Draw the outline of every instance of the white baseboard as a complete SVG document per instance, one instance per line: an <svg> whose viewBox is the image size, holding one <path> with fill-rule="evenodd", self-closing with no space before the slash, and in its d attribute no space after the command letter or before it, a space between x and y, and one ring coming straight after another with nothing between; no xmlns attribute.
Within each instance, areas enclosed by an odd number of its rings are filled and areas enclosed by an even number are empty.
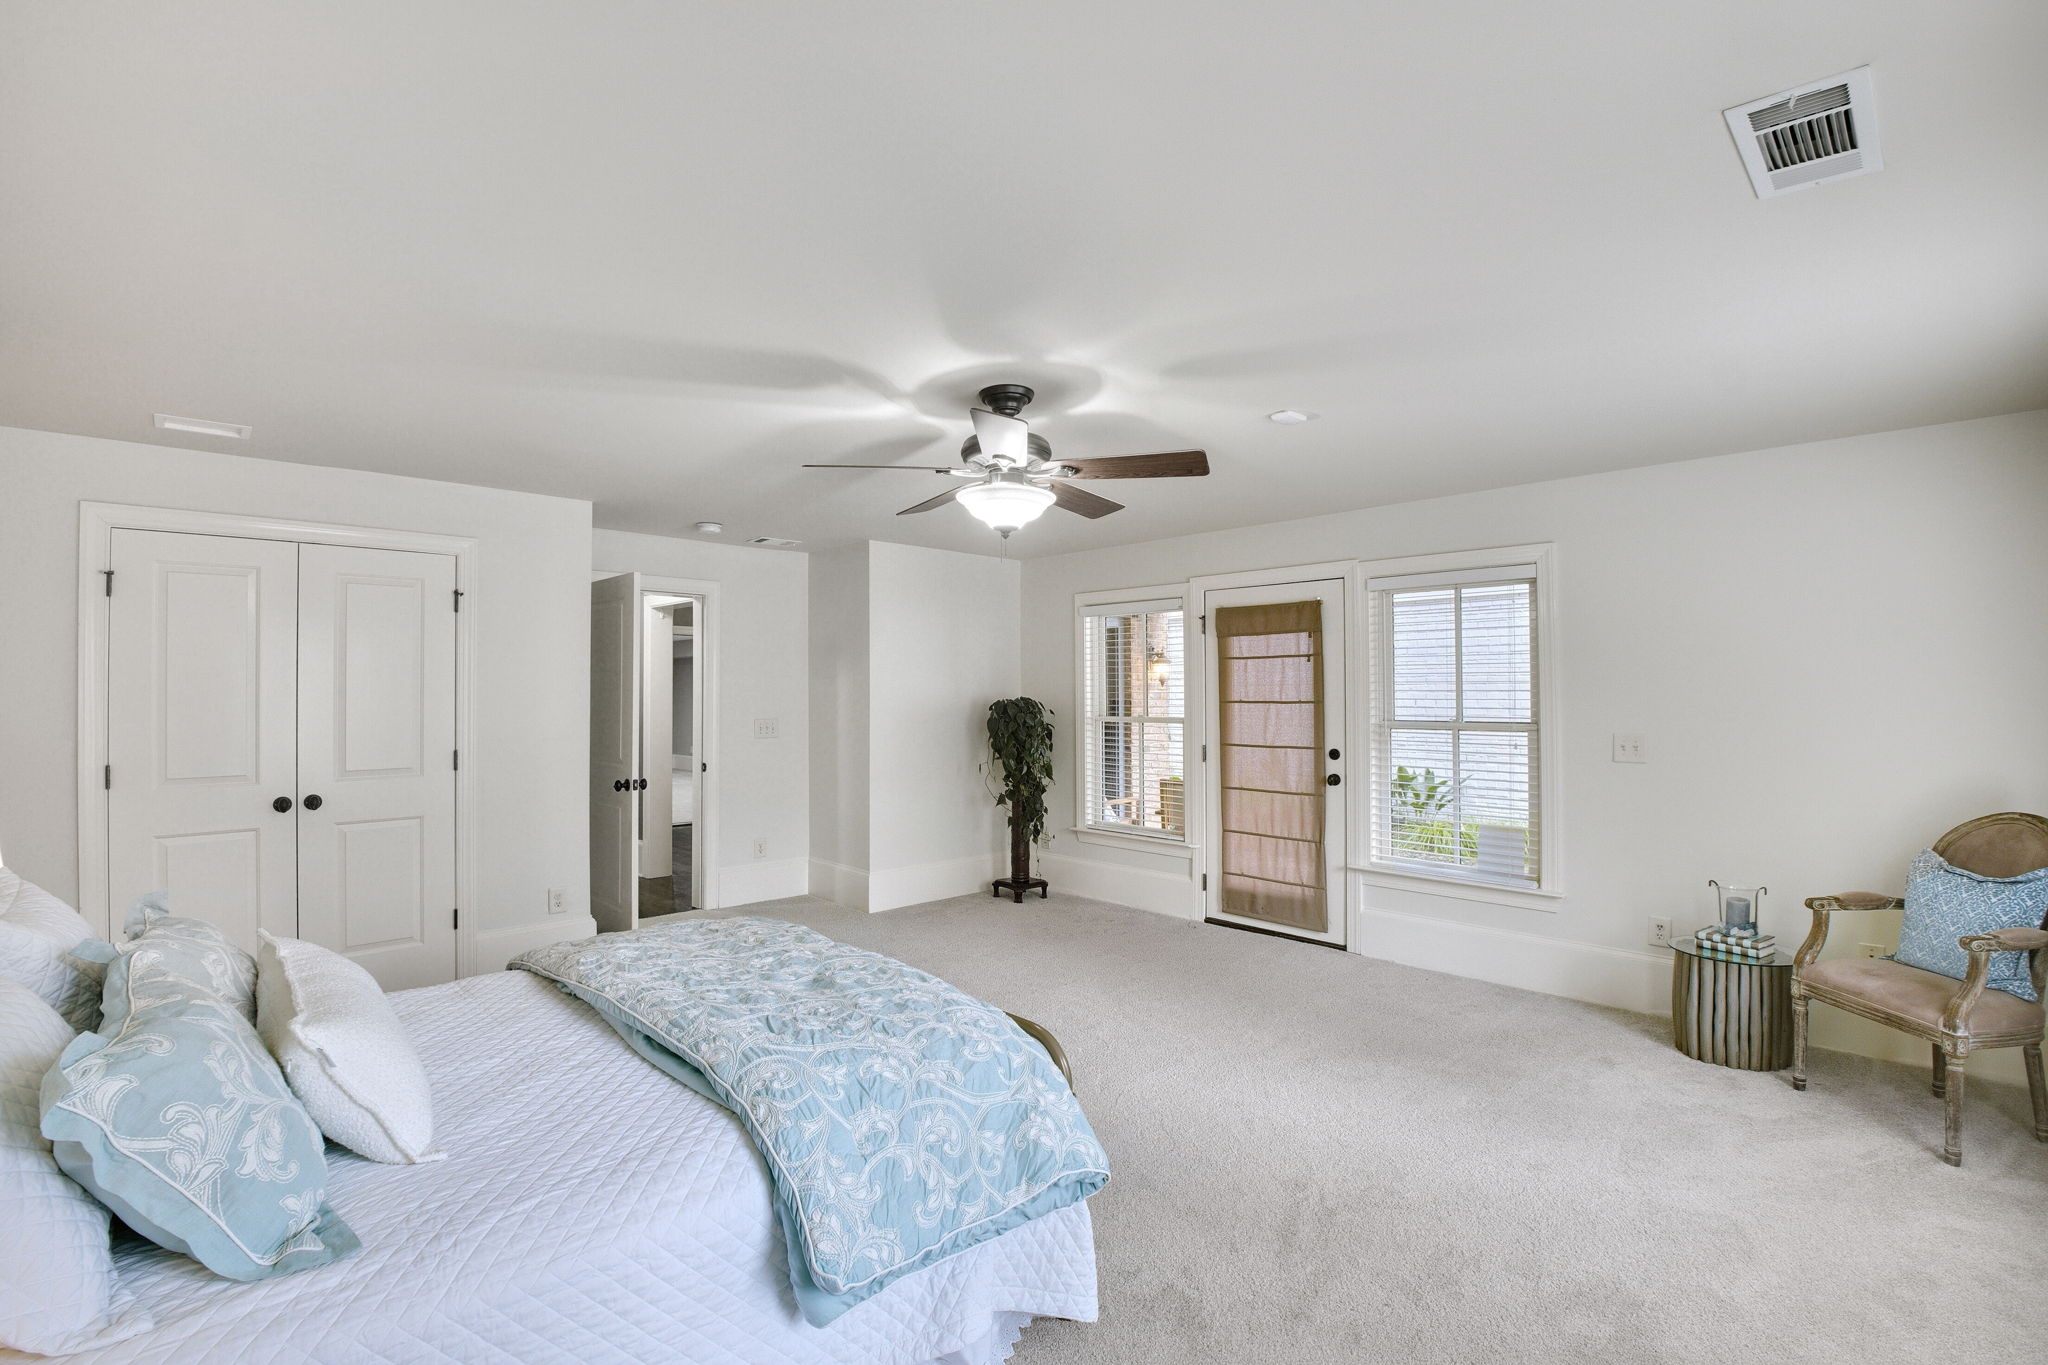
<svg viewBox="0 0 2048 1365"><path fill-rule="evenodd" d="M469 965L464 975L485 974L503 970L510 959L525 951L555 943L593 936L598 932L594 919L587 915L564 915L526 924L477 932L472 937Z"/></svg>
<svg viewBox="0 0 2048 1365"><path fill-rule="evenodd" d="M978 890L986 893L989 881L1001 875L998 856L992 852L985 855L890 869L874 869L867 873L867 910L881 911L969 894Z"/></svg>
<svg viewBox="0 0 2048 1365"><path fill-rule="evenodd" d="M1644 1013L1661 1013L1669 1011L1671 966L1668 954L1631 951L1393 911L1358 909L1353 916L1353 949L1361 954L1398 963Z"/></svg>
<svg viewBox="0 0 2048 1365"><path fill-rule="evenodd" d="M825 859L813 858L809 860L809 894L855 910L866 911L869 905L869 880L867 871Z"/></svg>
<svg viewBox="0 0 2048 1365"><path fill-rule="evenodd" d="M1669 1015L1671 996L1671 961L1668 949L1643 952L1574 942L1393 911L1359 910L1354 917L1354 949L1365 956L1642 1013ZM1930 1065L1927 1043L1822 1005L1811 1008L1810 1046L1909 1064ZM2023 1060L2018 1049L2008 1048L1981 1053L1970 1061L1970 1076L2024 1086Z"/></svg>
<svg viewBox="0 0 2048 1365"><path fill-rule="evenodd" d="M1185 919L1199 918L1199 903L1192 879L1186 875L1132 867L1123 864L1050 853L1039 854L1040 874L1063 892Z"/></svg>
<svg viewBox="0 0 2048 1365"><path fill-rule="evenodd" d="M807 895L810 890L810 858L789 858L720 865L718 872L719 909Z"/></svg>

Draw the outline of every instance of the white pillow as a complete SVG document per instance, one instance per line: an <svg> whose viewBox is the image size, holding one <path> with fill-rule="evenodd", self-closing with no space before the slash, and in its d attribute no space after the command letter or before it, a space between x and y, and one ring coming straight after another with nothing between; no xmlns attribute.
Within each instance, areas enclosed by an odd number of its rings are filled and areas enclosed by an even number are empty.
<svg viewBox="0 0 2048 1365"><path fill-rule="evenodd" d="M70 957L71 950L96 937L91 927L69 905L5 868L0 866L0 976L28 987L78 1032L98 1028L105 964Z"/></svg>
<svg viewBox="0 0 2048 1365"><path fill-rule="evenodd" d="M373 1161L402 1165L437 1160L447 1155L432 1146L431 1093L425 1070L404 1029L375 979L362 967L325 947L260 931L257 978L258 1031L302 1104L328 1138Z"/></svg>
<svg viewBox="0 0 2048 1365"><path fill-rule="evenodd" d="M110 1254L108 1211L61 1172L39 1126L39 1092L43 1080L76 1033L29 988L0 978L0 1207L6 1210L0 1245L0 1345L43 1354L62 1354L108 1344L150 1329L154 1324L118 1284Z"/></svg>

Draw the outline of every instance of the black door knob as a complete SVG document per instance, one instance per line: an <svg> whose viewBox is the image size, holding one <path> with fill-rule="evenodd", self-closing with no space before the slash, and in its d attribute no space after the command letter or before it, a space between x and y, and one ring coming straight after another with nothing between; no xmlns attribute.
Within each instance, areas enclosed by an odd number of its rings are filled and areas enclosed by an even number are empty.
<svg viewBox="0 0 2048 1365"><path fill-rule="evenodd" d="M641 790L645 790L648 786L648 780L644 778L638 780L638 788Z"/></svg>
<svg viewBox="0 0 2048 1365"><path fill-rule="evenodd" d="M1329 774L1326 778L1326 784L1333 787L1341 784L1341 776L1337 774Z"/></svg>
<svg viewBox="0 0 2048 1365"><path fill-rule="evenodd" d="M287 813L294 803L290 797L281 796L274 799L272 806L277 813Z"/></svg>
<svg viewBox="0 0 2048 1365"><path fill-rule="evenodd" d="M626 783L622 780L615 780L613 786L614 792L623 792L626 788Z"/></svg>
<svg viewBox="0 0 2048 1365"><path fill-rule="evenodd" d="M306 810L319 810L323 804L323 798L317 794L312 794L304 798L303 805Z"/></svg>

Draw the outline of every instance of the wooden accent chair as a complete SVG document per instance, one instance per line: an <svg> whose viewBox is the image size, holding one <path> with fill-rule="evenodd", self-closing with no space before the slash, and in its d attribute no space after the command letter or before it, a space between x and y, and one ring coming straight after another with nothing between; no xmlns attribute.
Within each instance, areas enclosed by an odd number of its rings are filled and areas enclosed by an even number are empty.
<svg viewBox="0 0 2048 1365"><path fill-rule="evenodd" d="M1961 1165L1960 1137L1966 1061L1975 1050L2022 1046L2029 1083L2036 1140L2048 1143L2048 1088L2043 1071L2044 1007L2004 992L1984 988L1994 952L2027 950L2035 994L2048 1001L2048 933L2041 928L2015 928L1959 939L1969 958L1963 981L1883 959L1848 958L1818 961L1833 913L1901 908L1900 898L1876 893L1854 892L1807 899L1813 929L1795 956L1791 986L1794 1021L1793 1088L1804 1091L1809 1002L1816 1000L1924 1039L1932 1045L1933 1095L1945 1099L1944 1161ZM2048 818L2009 811L1973 819L1945 833L1933 850L1951 864L1986 877L2010 877L2048 865Z"/></svg>

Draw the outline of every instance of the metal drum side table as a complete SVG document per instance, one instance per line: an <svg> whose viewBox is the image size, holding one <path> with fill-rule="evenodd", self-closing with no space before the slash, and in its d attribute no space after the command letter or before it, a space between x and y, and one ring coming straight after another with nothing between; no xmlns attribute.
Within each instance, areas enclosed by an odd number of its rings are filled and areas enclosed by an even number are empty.
<svg viewBox="0 0 2048 1365"><path fill-rule="evenodd" d="M1766 1071L1784 1070L1792 1064L1791 956L1780 954L1756 961L1704 948L1689 938L1673 939L1672 1015L1675 1046L1688 1057L1733 1068Z"/></svg>

